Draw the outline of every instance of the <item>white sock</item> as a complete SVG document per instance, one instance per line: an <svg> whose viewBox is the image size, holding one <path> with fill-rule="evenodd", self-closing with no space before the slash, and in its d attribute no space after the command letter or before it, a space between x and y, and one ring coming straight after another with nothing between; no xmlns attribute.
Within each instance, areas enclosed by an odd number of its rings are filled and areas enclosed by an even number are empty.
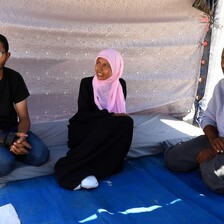
<svg viewBox="0 0 224 224"><path fill-rule="evenodd" d="M80 184L75 188L72 190L80 190L81 189L81 185Z"/></svg>
<svg viewBox="0 0 224 224"><path fill-rule="evenodd" d="M81 183L81 187L84 188L89 189L98 187L98 185L99 185L97 180L95 176L88 176L82 180Z"/></svg>

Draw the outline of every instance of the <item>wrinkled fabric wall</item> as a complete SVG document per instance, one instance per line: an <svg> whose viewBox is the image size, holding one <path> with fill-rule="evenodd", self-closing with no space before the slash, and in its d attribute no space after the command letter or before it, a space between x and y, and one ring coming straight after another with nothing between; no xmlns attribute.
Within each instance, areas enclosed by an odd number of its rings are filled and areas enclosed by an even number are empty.
<svg viewBox="0 0 224 224"><path fill-rule="evenodd" d="M69 118L77 111L77 100L80 80L84 77L94 75L94 65L95 57L101 49L109 47L115 48L121 52L124 58L125 65L123 78L127 81L128 88L127 109L128 113L138 113L159 112L171 114L178 116L186 115L191 109L195 98L200 67L200 62L203 49L202 43L206 32L206 21L202 19L205 15L200 11L192 7L193 0L165 0L161 1L145 0L134 1L130 0L115 0L111 1L99 0L62 0L22 0L18 1L10 0L0 0L1 11L0 16L0 32L8 37L12 56L6 65L18 71L23 75L30 92L29 103L30 115L33 122Z"/></svg>
<svg viewBox="0 0 224 224"><path fill-rule="evenodd" d="M202 101L202 105L203 103L202 109L205 109L212 95L214 87L221 78L223 78L223 72L221 68L221 59L222 51L224 47L224 1L220 0L219 0L215 10L214 21L211 25L212 34L211 43L210 53L209 66L207 80L205 94Z"/></svg>
<svg viewBox="0 0 224 224"><path fill-rule="evenodd" d="M208 33L206 35L205 39L209 42L207 47L205 49L202 57L205 62L201 67L201 72L200 77L202 78L202 82L199 83L198 90L198 101L195 101L198 110L195 117L196 119L195 121L199 124L204 112L207 107L209 101L212 96L215 86L220 79L224 78L222 69L221 68L221 57L222 51L224 47L224 2L221 0L211 0L213 1L205 0L197 0L198 2L202 2L203 5L205 1L206 2L215 3L214 10L210 19L210 24ZM200 96L203 96L202 100ZM206 80L204 83L203 79Z"/></svg>

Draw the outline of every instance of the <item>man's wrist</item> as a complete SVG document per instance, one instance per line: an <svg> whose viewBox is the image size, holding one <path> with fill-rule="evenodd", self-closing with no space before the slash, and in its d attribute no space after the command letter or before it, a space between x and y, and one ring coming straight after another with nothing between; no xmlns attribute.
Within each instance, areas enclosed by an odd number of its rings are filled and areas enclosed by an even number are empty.
<svg viewBox="0 0 224 224"><path fill-rule="evenodd" d="M12 132L7 132L1 131L0 134L0 144L2 144L8 147L10 147L18 138L16 134Z"/></svg>

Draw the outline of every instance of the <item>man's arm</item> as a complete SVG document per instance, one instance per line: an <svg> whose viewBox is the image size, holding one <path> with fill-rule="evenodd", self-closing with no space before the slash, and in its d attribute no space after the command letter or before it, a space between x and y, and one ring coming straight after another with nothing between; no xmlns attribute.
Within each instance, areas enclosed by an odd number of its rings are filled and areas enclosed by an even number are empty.
<svg viewBox="0 0 224 224"><path fill-rule="evenodd" d="M11 147L10 146L10 151L15 154L18 155L28 154L29 153L27 149L30 149L31 147L26 140L27 134L30 128L30 121L27 104L26 98L25 100L15 104L15 108L18 116L19 122L18 127L18 131L16 134L19 138L16 142L15 141Z"/></svg>
<svg viewBox="0 0 224 224"><path fill-rule="evenodd" d="M204 162L204 161L212 159L214 156L220 153L223 153L224 151L224 138L218 136L218 132L216 128L217 127L215 127L211 125L206 125L203 130L211 146L211 148L208 148L204 149L199 153L197 157L197 161L200 163Z"/></svg>
<svg viewBox="0 0 224 224"><path fill-rule="evenodd" d="M29 131L30 127L30 120L28 110L27 104L27 100L26 99L22 101L16 104L15 103L15 107L19 120L18 131L19 133L23 133L25 134Z"/></svg>
<svg viewBox="0 0 224 224"><path fill-rule="evenodd" d="M219 152L223 153L224 151L224 139L223 137L219 137L217 129L213 126L211 125L207 125L203 130L209 142L212 147L212 149L219 153Z"/></svg>
<svg viewBox="0 0 224 224"><path fill-rule="evenodd" d="M0 131L0 144L2 144L10 148L13 143L18 140L18 137L15 133L9 132Z"/></svg>

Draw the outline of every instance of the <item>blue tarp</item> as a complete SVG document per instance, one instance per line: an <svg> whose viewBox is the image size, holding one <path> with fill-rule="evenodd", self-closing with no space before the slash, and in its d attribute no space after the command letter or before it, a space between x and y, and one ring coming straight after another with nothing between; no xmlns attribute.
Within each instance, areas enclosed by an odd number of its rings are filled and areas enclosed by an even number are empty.
<svg viewBox="0 0 224 224"><path fill-rule="evenodd" d="M98 188L90 190L71 191L60 188L56 180L54 175L45 176L22 181L12 182L0 187L0 206L10 203L14 206L22 224L72 224L76 223L97 224L169 224L177 223L180 224L184 223L189 224L199 223L208 224L214 223L219 224L223 223L224 217L224 197L209 190L202 181L198 171L190 173L175 173L168 170L164 166L162 155L151 156L143 157L126 161L124 171L101 181Z"/></svg>

